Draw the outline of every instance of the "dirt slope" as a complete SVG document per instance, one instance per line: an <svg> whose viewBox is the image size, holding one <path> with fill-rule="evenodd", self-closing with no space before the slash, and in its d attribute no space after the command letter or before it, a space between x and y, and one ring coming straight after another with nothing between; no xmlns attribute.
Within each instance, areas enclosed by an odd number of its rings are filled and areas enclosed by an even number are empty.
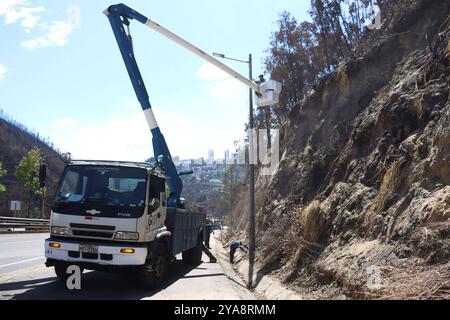
<svg viewBox="0 0 450 320"><path fill-rule="evenodd" d="M12 215L10 208L10 200L17 200L21 201L24 207L26 203L28 198L28 191L24 189L20 181L15 176L15 171L17 166L24 155L34 147L38 147L45 156L54 155L58 153L36 137L14 125L0 118L0 160L7 171L7 175L0 182L6 186L7 191L0 194L0 216L8 216ZM46 202L48 211L52 202L52 198L55 191L57 180L63 169L64 165L60 159L50 158L47 162L49 167L48 176L48 189ZM33 205L37 211L39 207L39 204L36 200ZM26 208L23 207L22 214L26 215Z"/></svg>
<svg viewBox="0 0 450 320"><path fill-rule="evenodd" d="M438 0L404 0L389 2L384 13L382 29L368 34L366 40L355 49L351 58L318 84L308 96L295 107L281 131L281 162L278 173L270 179L258 178L258 266L265 272L271 272L306 295L317 298L376 298L380 297L405 298L450 297L450 220L450 127L449 74L450 38L449 3ZM247 209L243 198L236 213Z"/></svg>

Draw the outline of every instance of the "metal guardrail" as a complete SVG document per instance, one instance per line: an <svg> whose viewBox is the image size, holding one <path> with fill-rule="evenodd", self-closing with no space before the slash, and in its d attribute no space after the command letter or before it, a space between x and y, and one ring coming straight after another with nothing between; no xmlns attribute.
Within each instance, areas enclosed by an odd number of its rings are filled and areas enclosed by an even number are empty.
<svg viewBox="0 0 450 320"><path fill-rule="evenodd" d="M15 229L25 229L25 231L48 231L49 227L49 220L39 219L13 218L15 217L0 217L0 232L15 232Z"/></svg>

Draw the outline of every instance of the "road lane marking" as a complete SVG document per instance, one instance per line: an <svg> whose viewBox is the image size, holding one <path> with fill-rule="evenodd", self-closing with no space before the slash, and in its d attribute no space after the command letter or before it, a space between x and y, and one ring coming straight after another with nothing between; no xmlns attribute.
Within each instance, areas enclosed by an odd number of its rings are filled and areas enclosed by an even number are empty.
<svg viewBox="0 0 450 320"><path fill-rule="evenodd" d="M41 259L44 259L44 257L36 257L34 258L23 260L17 262L1 265L0 264L0 269L3 268L8 267L10 266L24 263L34 261Z"/></svg>
<svg viewBox="0 0 450 320"><path fill-rule="evenodd" d="M22 241L6 242L0 242L0 245L4 245L19 244L35 242L44 242L45 239L41 239L43 240L32 240Z"/></svg>

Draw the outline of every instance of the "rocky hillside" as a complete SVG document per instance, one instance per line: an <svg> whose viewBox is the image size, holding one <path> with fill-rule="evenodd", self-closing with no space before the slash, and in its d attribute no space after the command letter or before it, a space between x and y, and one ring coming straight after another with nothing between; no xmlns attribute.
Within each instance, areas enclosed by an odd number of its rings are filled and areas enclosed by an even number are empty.
<svg viewBox="0 0 450 320"><path fill-rule="evenodd" d="M336 70L316 85L309 95L294 108L281 131L281 162L278 173L269 179L260 177L258 181L257 262L260 272L274 274L309 298L450 298L450 114L449 91L450 25L448 1L437 0L403 0L388 2L383 10L383 25L381 30L371 31L353 51L352 56ZM244 198L235 212L241 216L247 205Z"/></svg>
<svg viewBox="0 0 450 320"><path fill-rule="evenodd" d="M10 201L15 200L22 201L22 210L21 214L25 217L26 211L25 205L28 198L28 193L23 187L21 183L15 176L16 167L24 155L29 152L32 148L37 147L41 150L42 154L46 156L58 154L55 150L37 136L28 131L24 127L17 123L0 118L0 161L3 165L3 168L7 170L7 174L0 182L6 186L6 192L0 194L0 216L9 216L13 213L10 210ZM58 178L63 169L64 165L59 159L51 158L47 161L49 168L48 173L49 181L47 196L47 210L48 212ZM32 205L38 212L39 202L37 201Z"/></svg>

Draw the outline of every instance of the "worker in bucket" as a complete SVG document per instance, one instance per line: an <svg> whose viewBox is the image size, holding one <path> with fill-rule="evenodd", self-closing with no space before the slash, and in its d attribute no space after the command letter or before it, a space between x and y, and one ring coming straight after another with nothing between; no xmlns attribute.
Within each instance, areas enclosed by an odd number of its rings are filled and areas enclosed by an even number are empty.
<svg viewBox="0 0 450 320"><path fill-rule="evenodd" d="M232 241L230 245L230 263L234 264L234 256L237 249L241 249L242 251L247 252L248 247L246 246L242 240L235 240L237 241Z"/></svg>

